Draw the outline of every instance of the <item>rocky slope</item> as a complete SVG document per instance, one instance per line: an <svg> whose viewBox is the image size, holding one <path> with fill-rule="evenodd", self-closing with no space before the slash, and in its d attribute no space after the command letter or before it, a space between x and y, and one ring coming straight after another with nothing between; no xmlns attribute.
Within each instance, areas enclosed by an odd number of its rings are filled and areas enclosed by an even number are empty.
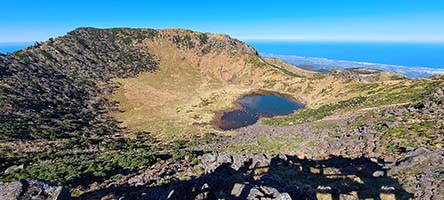
<svg viewBox="0 0 444 200"><path fill-rule="evenodd" d="M441 188L444 181L442 174L443 144L443 103L444 96L442 90L443 84L441 81L430 97L424 101L412 104L387 108L374 108L366 112L341 114L341 118L327 118L319 121L281 127L271 127L258 124L240 129L238 134L223 142L218 142L208 146L224 149L228 146L229 151L241 154L246 152L267 153L286 153L313 160L327 160L337 157L344 159L352 159L367 158L381 166L387 176L395 178L398 182L385 185L401 188L416 198L423 199L443 199ZM364 181L369 184L378 179Z"/></svg>
<svg viewBox="0 0 444 200"><path fill-rule="evenodd" d="M239 67L239 62L245 64L249 61L264 63L253 48L237 40L224 35L199 33L186 30L171 29L167 30L137 29L109 29L79 28L63 36L47 41L8 55L0 55L0 120L0 145L2 180L15 180L27 177L41 178L78 189L95 181L153 164L165 158L160 154L180 156L191 153L172 141L172 147L157 143L149 134L132 129L128 130L118 126L119 122L111 116L110 112L117 112L114 100L109 97L118 86L114 79L124 80L138 75L161 71L180 78L189 76L176 70L182 68L190 74L204 74L198 80L203 77L230 83L239 80L231 72L243 73L256 66L250 63L246 69ZM253 72L259 74L266 71L281 73L280 69L270 68L264 64ZM142 100L149 103L158 102L155 94L148 94L147 98ZM179 64L177 68L165 68L165 63L171 62L170 58ZM221 63L225 60L232 61L225 65L212 65L211 59ZM189 83L190 87L196 89L191 80L185 78L181 85ZM157 113L152 112L143 114L149 116ZM164 79L162 83L166 80L171 84L173 79ZM196 61L206 64L201 67ZM83 182L84 177L92 182ZM215 68L204 68L211 65Z"/></svg>
<svg viewBox="0 0 444 200"><path fill-rule="evenodd" d="M60 38L52 39L42 44L38 44L10 55L1 55L0 60L2 73L1 86L1 122L0 126L2 138L36 138L65 137L73 135L77 132L88 132L89 134L109 132L113 132L112 120L103 114L110 106L111 102L99 96L110 91L110 85L105 83L112 78L133 76L141 72L154 70L157 64L150 54L130 47L120 40L115 39L116 35L136 34L130 30L124 29L120 30L114 29L99 31L87 28L75 30ZM139 30L140 34L151 35L149 31Z"/></svg>
<svg viewBox="0 0 444 200"><path fill-rule="evenodd" d="M423 79L407 79L395 74L368 69L351 69L321 73L301 69L276 59L262 59L255 49L240 41L226 35L203 33L177 29L160 30L119 28L111 29L79 28L65 35L7 55L0 55L0 177L3 182L0 186L16 191L0 195L22 196L38 189L37 198L52 198L52 190L61 191L42 182L22 179L39 178L64 186L70 190L74 198L87 199L192 199L235 198L250 199L336 199L373 198L387 199L398 198L441 199L444 194L440 189L443 184L442 168L443 152L443 96L444 78L439 76ZM284 117L262 120L254 125L229 132L216 131L210 124L217 112L229 108L237 97L259 89L270 90L292 96L306 104L306 108Z"/></svg>
<svg viewBox="0 0 444 200"><path fill-rule="evenodd" d="M240 129L235 136L211 142L202 146L209 151L217 149L220 153L209 153L197 157L199 164L193 165L190 160L185 159L180 162L166 162L136 175L127 177L122 182L109 185L119 185L100 191L91 192L85 196L100 197L107 193L112 198L164 199L168 198L205 199L221 198L226 199L262 199L266 198L279 199L363 199L367 198L378 199L443 199L442 186L444 182L442 174L444 154L442 147L442 127L443 103L442 81L427 100L414 104L388 108L373 109L370 119L365 112L346 115L340 119L325 119L317 122L281 127L271 127L258 124ZM427 128L426 136L412 130L409 120L416 120L415 129ZM150 188L139 187L143 185L157 185L159 181L174 180L167 186L157 186ZM404 130L402 134L394 134L393 130ZM433 123L437 127L428 127L426 123ZM397 117L401 118L405 121L393 120Z"/></svg>

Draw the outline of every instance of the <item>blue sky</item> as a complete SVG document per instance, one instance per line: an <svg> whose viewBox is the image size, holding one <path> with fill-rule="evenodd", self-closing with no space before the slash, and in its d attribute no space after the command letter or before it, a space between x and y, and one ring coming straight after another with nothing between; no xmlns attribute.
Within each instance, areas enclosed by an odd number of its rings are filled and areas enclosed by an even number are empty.
<svg viewBox="0 0 444 200"><path fill-rule="evenodd" d="M65 1L45 0L12 0L2 2L0 17L0 42L44 41L48 38L62 35L76 27L89 26L106 28L113 27L183 28L206 32L226 33L235 37L246 40L264 39L279 40L314 40L351 41L379 41L444 42L444 0L327 0L323 1L317 0L276 0L272 1L250 0L222 0L216 1L194 0L183 1L167 0L136 1L88 0Z"/></svg>

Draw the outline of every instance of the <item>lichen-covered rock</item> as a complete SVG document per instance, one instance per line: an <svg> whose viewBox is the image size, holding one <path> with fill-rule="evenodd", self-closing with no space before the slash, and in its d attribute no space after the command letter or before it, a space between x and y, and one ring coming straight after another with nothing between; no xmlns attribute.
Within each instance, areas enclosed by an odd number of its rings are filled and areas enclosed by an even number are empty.
<svg viewBox="0 0 444 200"><path fill-rule="evenodd" d="M70 200L71 198L69 191L62 187L52 186L45 182L41 180L31 179L22 180L13 182L5 183L0 183L0 199L5 200L38 200Z"/></svg>
<svg viewBox="0 0 444 200"><path fill-rule="evenodd" d="M419 148L409 152L398 160L389 172L394 175L404 175L399 178L404 182L410 187L406 188L416 195L414 196L421 199L440 199L444 198L444 150L431 150L423 148ZM410 176L405 176L404 174L408 174Z"/></svg>

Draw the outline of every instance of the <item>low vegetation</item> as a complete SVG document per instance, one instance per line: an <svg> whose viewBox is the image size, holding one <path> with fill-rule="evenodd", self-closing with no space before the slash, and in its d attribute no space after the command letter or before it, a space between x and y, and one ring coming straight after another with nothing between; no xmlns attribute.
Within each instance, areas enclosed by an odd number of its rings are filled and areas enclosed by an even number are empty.
<svg viewBox="0 0 444 200"><path fill-rule="evenodd" d="M153 138L147 133L139 133L139 136L133 139L127 138L116 138L104 137L95 139L80 137L69 139L57 140L55 145L51 145L46 151L20 152L14 152L9 148L3 146L0 152L1 158L0 170L7 172L0 174L0 181L10 181L28 178L36 178L46 180L52 183L65 186L71 189L74 194L80 195L85 187L95 182L102 182L108 179L118 179L121 177L135 174L163 160L172 158L176 160L187 159L194 159L202 153L191 150L190 148L199 144L199 140L208 142L212 140L210 135L203 138L196 138L196 141L192 143L182 140L173 141L167 144L160 143ZM12 166L22 166L22 167L7 169ZM33 147L45 148L38 144Z"/></svg>
<svg viewBox="0 0 444 200"><path fill-rule="evenodd" d="M323 147L329 148L340 140L356 144L363 139L362 130L366 127L374 128L365 134L381 138L376 144L378 151L398 155L410 148L442 148L444 144L442 134L442 111L435 111L442 103L442 98L435 98L436 91L444 87L442 76L409 80L397 74L365 69L356 69L339 72L319 73L297 68L280 60L260 57L254 48L228 36L175 29L158 30L146 29L109 29L79 28L68 34L8 55L0 55L0 171L0 181L9 181L27 178L40 178L69 188L75 196L106 187L105 180L128 182L127 178L143 172L153 166L161 166L167 162L179 162L186 160L194 171L201 171L196 165L203 150L271 154L291 153L297 150L311 150ZM259 90L273 91L288 95L306 104L305 108L297 111L291 115L261 120L270 133L257 132L260 136L224 143L235 132L215 130L212 123L217 114L233 107L233 102L242 95ZM276 126L293 126L303 124L298 131L289 129L284 134L274 135ZM173 179L161 179L156 185L169 185ZM386 109L407 110L395 116ZM309 139L302 132L306 129L313 130ZM191 178L188 173L181 171L183 179ZM343 134L349 131L356 134Z"/></svg>
<svg viewBox="0 0 444 200"><path fill-rule="evenodd" d="M440 77L434 77L436 78L425 79L409 80L402 82L397 82L394 84L387 85L382 82L380 83L357 83L352 87L356 94L360 94L361 96L354 97L347 100L341 101L320 106L316 108L310 108L302 109L288 116L263 120L263 124L270 125L285 126L314 121L319 120L331 115L363 109L386 107L418 102L431 97L435 91L439 88L443 81Z"/></svg>

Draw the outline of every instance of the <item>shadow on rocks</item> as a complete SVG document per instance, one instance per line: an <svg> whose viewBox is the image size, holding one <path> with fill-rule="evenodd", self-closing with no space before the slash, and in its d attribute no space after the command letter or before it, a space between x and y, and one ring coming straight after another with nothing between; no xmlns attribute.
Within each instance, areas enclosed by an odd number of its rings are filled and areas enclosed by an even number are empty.
<svg viewBox="0 0 444 200"><path fill-rule="evenodd" d="M117 199L309 199L364 199L368 198L377 199L410 199L413 195L405 191L397 180L387 176L386 170L382 159L357 158L353 159L334 156L324 160L301 159L297 157L281 155L273 157L265 155L240 155L233 156L225 154L211 154L206 160L204 155L201 159L203 167L206 173L201 176L182 181L178 180L171 183L166 186L144 187L117 187L112 189L113 196Z"/></svg>

